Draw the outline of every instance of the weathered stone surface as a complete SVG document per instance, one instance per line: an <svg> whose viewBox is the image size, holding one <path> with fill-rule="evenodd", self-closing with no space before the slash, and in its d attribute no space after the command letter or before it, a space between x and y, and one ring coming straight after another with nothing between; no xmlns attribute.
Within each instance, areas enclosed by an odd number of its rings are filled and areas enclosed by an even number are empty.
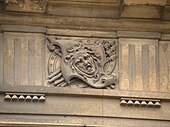
<svg viewBox="0 0 170 127"><path fill-rule="evenodd" d="M105 89L113 89L114 87L117 83L117 76L115 73L115 69L117 65L118 51L117 41L112 39L92 39L88 38L80 39L74 39L74 38L67 40L61 39L57 39L57 37L48 37L49 41L48 47L51 54L48 61L48 80L47 78L48 84L51 84L60 87L71 87L76 85L76 87L85 88L92 87L90 88ZM77 84L74 82L77 80L79 80L85 83L82 84L81 82Z"/></svg>
<svg viewBox="0 0 170 127"><path fill-rule="evenodd" d="M120 84L120 89L125 90L133 90L152 91L157 91L159 90L158 73L158 40L156 39L141 39L123 38L119 38L119 67L120 77L119 86Z"/></svg>
<svg viewBox="0 0 170 127"><path fill-rule="evenodd" d="M165 6L162 13L162 19L165 20L170 20L170 6Z"/></svg>
<svg viewBox="0 0 170 127"><path fill-rule="evenodd" d="M170 41L160 41L159 50L159 58L160 72L159 71L160 75L159 79L160 81L160 90L164 92L166 91L170 91L170 60L169 62L170 56Z"/></svg>
<svg viewBox="0 0 170 127"><path fill-rule="evenodd" d="M44 39L45 41L43 34L31 33L22 33L4 32L3 35L3 39L2 43L0 40L1 45L0 47L1 55L4 54L3 62L0 66L3 67L3 82L7 84L14 85L25 85L32 84L40 85L44 84L44 83L43 79L45 74L44 57Z"/></svg>
<svg viewBox="0 0 170 127"><path fill-rule="evenodd" d="M6 24L7 21L9 23L7 24L26 25L45 26L45 27L54 28L66 29L81 30L87 30L110 31L124 30L128 31L130 30L133 31L142 31L153 32L153 31L157 32L161 32L165 33L166 32L170 32L170 22L166 21L161 21L157 20L151 21L153 20L142 20L128 19L130 20L122 19L108 19L94 18L90 18L70 17L59 17L43 15L39 15L37 18L37 15L31 15L25 14L21 16L20 14L12 14L0 13L0 23L2 24Z"/></svg>
<svg viewBox="0 0 170 127"><path fill-rule="evenodd" d="M158 5L162 6L166 5L167 0L124 0L124 3L127 5Z"/></svg>
<svg viewBox="0 0 170 127"><path fill-rule="evenodd" d="M157 32L145 32L131 31L117 31L117 37L122 38L120 37L124 38L128 38L126 37L131 38L139 38L150 39L148 38L153 39L161 39L161 33Z"/></svg>
<svg viewBox="0 0 170 127"><path fill-rule="evenodd" d="M121 13L121 17L132 18L150 18L150 19L154 18L159 19L161 15L160 11L161 9L161 7L159 6L140 5L136 4L138 5L126 5L124 6L122 11Z"/></svg>
<svg viewBox="0 0 170 127"><path fill-rule="evenodd" d="M20 32L35 33L46 33L46 27L32 26L17 25L1 25L1 29L2 31L11 32Z"/></svg>
<svg viewBox="0 0 170 127"><path fill-rule="evenodd" d="M53 15L64 16L75 16L84 17L107 18L118 18L119 16L119 14L120 0L114 0L112 1L108 0L101 2L103 1L68 1L64 0L60 1L56 0L52 0L48 2L47 10L47 14Z"/></svg>
<svg viewBox="0 0 170 127"><path fill-rule="evenodd" d="M46 34L52 35L65 36L70 36L75 37L73 36L80 37L87 37L102 38L117 38L117 33L114 31L110 32L106 31L108 32L104 31L99 31L95 30L97 31L92 30L94 31L90 30L80 30L64 29L57 29L47 28L47 30Z"/></svg>
<svg viewBox="0 0 170 127"><path fill-rule="evenodd" d="M155 19L159 19L161 18L162 8L162 7L166 5L167 0L140 0L141 1L133 0L125 0L122 5L122 9L120 17L133 18L144 18L153 19L157 18Z"/></svg>
<svg viewBox="0 0 170 127"><path fill-rule="evenodd" d="M3 37L1 32L0 34L0 84L3 84L3 79L4 75L3 77L4 68L3 61L4 61L4 57L3 53L4 45L2 37Z"/></svg>
<svg viewBox="0 0 170 127"><path fill-rule="evenodd" d="M62 0L64 1L58 0L34 0L36 1L28 0L5 0L5 5L3 0L0 0L0 11L6 10L7 11L23 12L40 13L44 13L47 15L66 16L70 16L74 17L76 16L81 17L102 18L118 18L122 17L131 18L144 18L148 19L157 18L159 19L163 12L163 18L161 19L167 20L169 16L168 17L169 12L168 10L169 0L142 0L138 1L134 0L124 0L126 1L117 0L111 1L112 0L101 1L92 0L94 1L85 0L81 1L70 0L72 1ZM166 9L161 9L164 8Z"/></svg>
<svg viewBox="0 0 170 127"><path fill-rule="evenodd" d="M161 40L170 40L170 34L162 34L162 36Z"/></svg>
<svg viewBox="0 0 170 127"><path fill-rule="evenodd" d="M4 1L2 0L0 0L0 11L3 11L4 7Z"/></svg>
<svg viewBox="0 0 170 127"><path fill-rule="evenodd" d="M50 125L55 123L55 125L61 125L57 122L55 118L66 116L62 119L56 119L63 124L68 124L68 127L72 124L86 124L99 125L103 124L104 127L107 125L110 126L116 125L116 124L124 126L128 124L129 126L134 124L134 122L141 127L138 121L144 120L142 125L151 125L151 123L157 122L158 125L165 125L169 123L170 117L169 119L170 112L167 108L170 106L169 99L169 94L165 93L155 93L128 91L117 91L103 90L85 89L87 90L68 88L59 88L55 89L51 87L34 87L30 88L30 86L24 87L20 86L11 87L11 91L8 86L1 86L0 89L3 94L5 91L18 93L21 89L26 95L31 92L33 96L34 95L39 95L36 93L46 93L46 101L43 103L32 102L34 103L23 101L25 102L18 102L10 101L4 102L4 95L2 94L0 96L0 102L1 110L0 108L1 115L0 124L17 124L15 122L19 124L30 122L33 124L39 124L41 125L47 123ZM137 100L144 100L148 103L146 98L153 98L151 100L156 100L161 99L161 108L152 108L140 107L142 108L136 107L126 106L124 107L120 106L120 98L125 97L129 98L133 97ZM15 115L8 115L11 113L19 113L20 117L15 117ZM28 114L28 112L30 117L35 119L28 119ZM124 119L127 119L126 123L123 123ZM103 119L106 122L102 123ZM115 119L119 120L117 123ZM70 120L74 117L73 121ZM113 119L116 123L112 122ZM1 106L5 104L5 107ZM155 124L156 127L160 127L158 126ZM9 119L11 122L9 123ZM34 89L34 91L31 90ZM48 115L48 117L45 116Z"/></svg>
<svg viewBox="0 0 170 127"><path fill-rule="evenodd" d="M45 12L46 7L47 3L48 0L5 0L5 10L10 11L26 12L32 12L41 13Z"/></svg>
<svg viewBox="0 0 170 127"><path fill-rule="evenodd" d="M170 27L169 16L169 10L170 0L72 0L0 0L0 126L47 126L70 127L149 127L169 127L170 123L170 86L169 81L170 77L169 58ZM101 77L107 76L99 68L105 67L107 63L103 62L103 67L99 58L105 55L107 60L116 61L118 66L113 69L114 65L106 70L114 72L107 75L110 75L115 74L118 81L114 89L110 90L96 87L93 79L95 76L93 72L101 72ZM53 87L54 83L58 86L65 86L65 84L59 84L64 78L57 79L61 75L68 76L73 76L75 80L71 80L74 87ZM114 45L107 44L103 47L101 43L95 44L101 41L114 42L116 39L118 55L116 60L114 60ZM86 66L87 60L87 51L93 58L94 63L98 63L97 66L90 65ZM49 45L47 37L55 38L52 47L48 49ZM61 68L65 70L58 74L54 73L50 75L51 69L55 72L56 68ZM80 86L87 86L87 84L99 89L76 88ZM97 82L99 86L108 81L99 79ZM61 61L57 62L56 54L61 57ZM81 48L76 44L82 41ZM81 78L86 82L80 81ZM100 57L95 54L100 54ZM112 81L111 84L116 82Z"/></svg>
<svg viewBox="0 0 170 127"><path fill-rule="evenodd" d="M167 1L166 5L170 5L170 0L167 0Z"/></svg>

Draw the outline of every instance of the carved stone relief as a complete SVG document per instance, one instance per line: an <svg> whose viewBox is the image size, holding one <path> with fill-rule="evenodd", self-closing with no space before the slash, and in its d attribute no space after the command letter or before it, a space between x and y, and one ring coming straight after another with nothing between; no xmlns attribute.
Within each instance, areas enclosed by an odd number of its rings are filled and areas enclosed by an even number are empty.
<svg viewBox="0 0 170 127"><path fill-rule="evenodd" d="M44 12L46 7L47 3L48 0L5 0L5 9L11 11L31 12Z"/></svg>
<svg viewBox="0 0 170 127"><path fill-rule="evenodd" d="M53 37L49 37L49 42L48 47L51 54L49 58L48 65L48 78L47 80L48 84L51 84L55 86L63 86L61 87L71 86L75 83L73 82L80 81L84 83L78 83L77 86L80 87L86 88L88 87L101 89L106 88L113 89L117 81L117 77L114 71L116 67L117 57L117 44L115 40L108 39L93 40L95 39L87 40L88 39L82 40L58 40L57 38Z"/></svg>

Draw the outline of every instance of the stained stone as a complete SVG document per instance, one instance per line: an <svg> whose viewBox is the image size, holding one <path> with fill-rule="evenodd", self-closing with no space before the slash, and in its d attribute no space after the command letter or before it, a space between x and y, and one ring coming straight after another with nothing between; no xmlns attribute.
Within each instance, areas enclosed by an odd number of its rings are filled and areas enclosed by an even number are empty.
<svg viewBox="0 0 170 127"><path fill-rule="evenodd" d="M8 101L12 100L11 99L10 95L6 95L4 98L4 100Z"/></svg>
<svg viewBox="0 0 170 127"><path fill-rule="evenodd" d="M30 95L27 95L26 100L27 101L31 101L32 99Z"/></svg>
<svg viewBox="0 0 170 127"><path fill-rule="evenodd" d="M142 105L143 107L147 106L147 105L146 101L142 101L141 103L141 107Z"/></svg>
<svg viewBox="0 0 170 127"><path fill-rule="evenodd" d="M24 101L25 99L26 98L22 95L19 96L19 101Z"/></svg>
<svg viewBox="0 0 170 127"><path fill-rule="evenodd" d="M120 105L125 106L127 103L125 100L121 100Z"/></svg>
<svg viewBox="0 0 170 127"><path fill-rule="evenodd" d="M39 100L40 102L44 102L45 101L45 97L44 96L40 96Z"/></svg>
<svg viewBox="0 0 170 127"><path fill-rule="evenodd" d="M12 101L17 101L18 99L19 98L15 95L12 96Z"/></svg>
<svg viewBox="0 0 170 127"><path fill-rule="evenodd" d="M169 83L170 47L170 0L0 0L0 126L36 126L81 127L148 127L152 126L157 127L169 127L170 123L170 87Z"/></svg>
<svg viewBox="0 0 170 127"><path fill-rule="evenodd" d="M151 107L155 106L154 105L153 102L149 101L151 102L148 102L148 106Z"/></svg>
<svg viewBox="0 0 170 127"><path fill-rule="evenodd" d="M33 96L32 100L33 102L37 102L38 101L38 97L37 96Z"/></svg>
<svg viewBox="0 0 170 127"><path fill-rule="evenodd" d="M132 106L133 105L133 101L131 100L129 100L127 104L130 106Z"/></svg>
<svg viewBox="0 0 170 127"><path fill-rule="evenodd" d="M161 106L160 102L156 102L154 107L157 108L161 107Z"/></svg>
<svg viewBox="0 0 170 127"><path fill-rule="evenodd" d="M140 102L136 100L134 103L134 106L138 107L139 105L140 107Z"/></svg>

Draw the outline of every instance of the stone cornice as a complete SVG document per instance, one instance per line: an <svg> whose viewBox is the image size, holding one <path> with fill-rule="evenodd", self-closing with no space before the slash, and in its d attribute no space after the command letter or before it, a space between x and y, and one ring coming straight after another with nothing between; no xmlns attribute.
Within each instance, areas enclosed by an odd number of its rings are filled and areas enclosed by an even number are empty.
<svg viewBox="0 0 170 127"><path fill-rule="evenodd" d="M34 94L34 93L38 93L49 95L57 95L82 96L100 97L109 98L123 98L121 97L142 98L158 99L162 99L165 100L170 101L170 93L156 92L149 92L135 91L117 90L110 90L92 89L82 89L63 87L57 88L44 86L18 86L2 85L1 83L0 89L0 93L7 93L5 92L11 93L15 92L19 93L21 92L26 93L30 93L30 92ZM34 89L33 91L31 90Z"/></svg>
<svg viewBox="0 0 170 127"><path fill-rule="evenodd" d="M0 13L0 24L9 24L22 25L26 25L43 26L51 28L55 28L83 30L90 30L109 31L115 31L120 30L131 31L135 31L162 32L166 33L170 32L170 22L166 21L153 20L131 19L110 19L94 18L90 18L70 17L64 17L52 16L40 15L26 14L8 13Z"/></svg>

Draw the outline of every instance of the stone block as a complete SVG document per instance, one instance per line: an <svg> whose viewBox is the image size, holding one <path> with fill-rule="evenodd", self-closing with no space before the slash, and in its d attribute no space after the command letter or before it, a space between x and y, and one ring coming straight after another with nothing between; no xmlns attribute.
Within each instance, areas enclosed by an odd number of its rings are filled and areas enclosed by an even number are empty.
<svg viewBox="0 0 170 127"><path fill-rule="evenodd" d="M5 0L5 10L8 11L24 12L30 12L34 13L33 12L37 13L41 13L45 12L46 7L47 3L48 0Z"/></svg>

